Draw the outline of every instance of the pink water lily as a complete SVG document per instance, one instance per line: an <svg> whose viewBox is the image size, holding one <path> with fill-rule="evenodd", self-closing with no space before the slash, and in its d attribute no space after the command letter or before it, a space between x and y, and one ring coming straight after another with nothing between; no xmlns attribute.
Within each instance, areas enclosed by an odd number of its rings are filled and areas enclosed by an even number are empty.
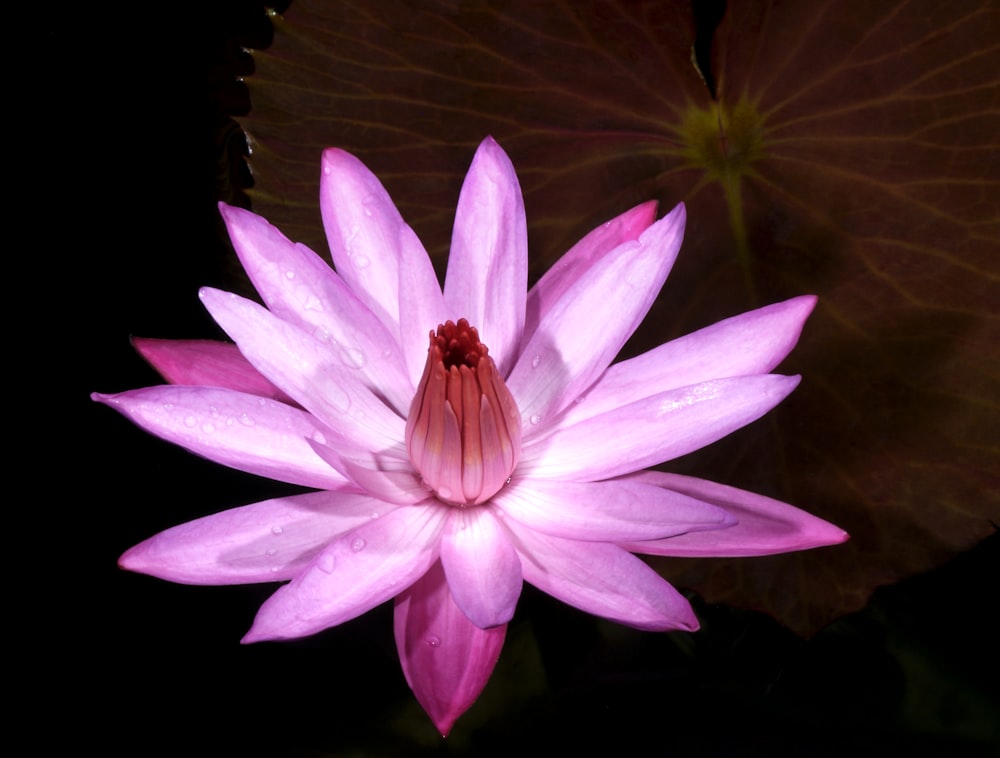
<svg viewBox="0 0 1000 758"><path fill-rule="evenodd" d="M651 306L678 253L686 220L683 205L657 221L654 202L635 207L586 235L528 292L527 239L522 195L510 160L492 139L480 145L461 191L443 291L424 249L374 175L354 156L333 148L322 155L321 209L335 269L250 211L221 206L233 244L264 305L213 288L200 291L205 306L234 342L136 340L136 346L171 384L95 397L145 429L204 457L244 471L318 490L239 507L165 530L124 553L120 566L191 585L286 581L262 606L243 642L301 637L344 622L390 599L395 601L395 638L407 683L443 735L477 698L492 673L524 581L584 611L647 631L696 630L699 624L687 600L636 555L749 556L805 549L846 540L845 532L788 504L707 481L644 469L700 448L759 418L791 392L799 378L769 373L795 345L815 298L799 297L731 318L618 364L611 363Z"/></svg>

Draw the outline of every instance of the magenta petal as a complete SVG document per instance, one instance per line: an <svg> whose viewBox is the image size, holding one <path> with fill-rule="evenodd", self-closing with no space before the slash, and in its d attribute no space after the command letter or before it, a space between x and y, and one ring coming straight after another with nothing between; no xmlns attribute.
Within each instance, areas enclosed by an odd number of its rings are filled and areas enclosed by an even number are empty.
<svg viewBox="0 0 1000 758"><path fill-rule="evenodd" d="M414 388L405 371L396 331L390 332L323 259L303 245L293 243L264 219L248 211L220 204L220 209L241 262L271 313L332 345L345 364L355 370L370 387L389 400L398 413L406 414Z"/></svg>
<svg viewBox="0 0 1000 758"><path fill-rule="evenodd" d="M266 582L288 580L305 567L330 540L370 521L373 513L387 514L397 507L376 501L368 495L331 490L269 500L224 511L167 529L128 550L118 561L122 568L181 583L214 585Z"/></svg>
<svg viewBox="0 0 1000 758"><path fill-rule="evenodd" d="M533 479L545 479L594 481L627 474L683 455L712 443L739 428L759 418L786 397L798 383L799 378L776 375L766 375L723 379L657 394L570 426L561 426L552 434L534 439L523 447L519 473Z"/></svg>
<svg viewBox="0 0 1000 758"><path fill-rule="evenodd" d="M512 618L522 587L522 577L520 561L507 533L498 522L489 507L463 509L453 509L441 544L441 560L454 600L473 624L484 629L506 623Z"/></svg>
<svg viewBox="0 0 1000 758"><path fill-rule="evenodd" d="M427 504L420 506L403 506L367 523L329 543L290 583L282 587L263 604L243 642L247 643L270 639L287 639L307 636L349 620L392 598L422 576L438 560L440 536L447 518L448 507Z"/></svg>
<svg viewBox="0 0 1000 758"><path fill-rule="evenodd" d="M491 676L505 639L506 625L483 629L471 623L453 600L442 567L438 562L422 578L397 597L394 618L394 632L402 669L411 690L443 736L447 736L456 720L475 702Z"/></svg>
<svg viewBox="0 0 1000 758"><path fill-rule="evenodd" d="M685 223L685 206L679 205L673 212L645 230L638 240L623 243L580 276L551 307L544 320L523 347L520 357L507 381L521 413L526 437L548 428L559 412L579 397L607 368L647 313L661 287L679 251Z"/></svg>
<svg viewBox="0 0 1000 758"><path fill-rule="evenodd" d="M626 540L658 539L694 530L722 528L734 524L736 520L723 509L691 497L648 484L625 479L596 482L567 482L517 479L494 496L493 502L506 516L533 530L568 539L615 542Z"/></svg>
<svg viewBox="0 0 1000 758"><path fill-rule="evenodd" d="M535 532L511 521L504 522L513 534L522 565L524 580L550 595L583 611L647 631L696 630L699 624L687 600L645 563L620 547L608 543L565 540Z"/></svg>
<svg viewBox="0 0 1000 758"><path fill-rule="evenodd" d="M277 317L258 304L234 294L203 287L199 294L213 317L239 346L241 351L256 368L337 433L369 449L378 451L402 446L404 421L369 388L355 370L344 362L335 346L323 343L292 324Z"/></svg>
<svg viewBox="0 0 1000 758"><path fill-rule="evenodd" d="M610 366L603 376L587 390L585 400L569 408L560 423L566 426L657 393L714 379L767 373L781 362L794 346L816 301L815 296L802 296L732 317L662 345L634 358Z"/></svg>
<svg viewBox="0 0 1000 758"><path fill-rule="evenodd" d="M323 152L320 197L322 217L332 257L338 273L358 297L383 323L391 333L398 335L399 319L398 303L399 259L403 245L414 247L413 253L426 257L420 242L405 223L380 181L357 157L338 149L328 149Z"/></svg>
<svg viewBox="0 0 1000 758"><path fill-rule="evenodd" d="M234 344L209 340L171 340L134 337L131 341L134 347L170 384L221 387L289 403L293 402L288 396L265 378L249 363Z"/></svg>
<svg viewBox="0 0 1000 758"><path fill-rule="evenodd" d="M638 239L642 232L654 222L657 209L657 201L648 201L591 230L556 262L529 291L527 296L524 341L532 336L551 308L582 274L601 261L603 257L624 242Z"/></svg>
<svg viewBox="0 0 1000 758"><path fill-rule="evenodd" d="M739 521L736 525L716 531L690 533L651 542L633 542L622 545L630 551L653 555L693 557L754 556L788 552L842 543L849 538L844 530L788 504L757 494L713 482L680 475L649 471L631 475L623 480L647 483L707 501L727 510Z"/></svg>
<svg viewBox="0 0 1000 758"><path fill-rule="evenodd" d="M527 278L527 232L524 207L519 184L510 159L492 138L487 138L479 146L463 184L457 208L443 295L453 321L465 318L476 328L503 376L508 374L517 356L524 324Z"/></svg>
<svg viewBox="0 0 1000 758"><path fill-rule="evenodd" d="M301 409L272 400L220 388L161 385L113 395L93 394L93 399L113 407L145 430L209 459L230 467L276 480L318 488L336 488L344 485L348 480L313 451L309 441L331 433L312 416Z"/></svg>

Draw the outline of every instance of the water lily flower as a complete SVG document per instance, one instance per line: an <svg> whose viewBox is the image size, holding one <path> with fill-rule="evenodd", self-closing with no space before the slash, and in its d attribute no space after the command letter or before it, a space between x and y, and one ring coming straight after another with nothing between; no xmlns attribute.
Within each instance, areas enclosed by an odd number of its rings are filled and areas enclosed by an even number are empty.
<svg viewBox="0 0 1000 758"><path fill-rule="evenodd" d="M714 442L766 413L792 391L799 378L770 373L795 344L815 298L801 296L726 320L626 361L611 363L655 300L680 248L685 222L683 205L656 221L655 203L639 205L588 234L527 291L527 236L522 194L509 158L491 138L476 153L460 194L443 290L425 251L374 175L351 154L331 148L322 157L321 210L335 269L252 212L220 206L236 251L264 304L206 287L200 299L236 345L202 341L136 340L137 347L171 384L96 397L147 430L211 460L255 474L317 490L228 510L168 529L125 552L120 566L190 585L287 581L263 604L243 642L310 636L394 599L395 636L404 676L442 735L479 695L494 669L524 581L581 610L646 631L696 630L699 622L686 599L635 554L749 557L843 542L845 532L788 504L712 482L646 469Z"/></svg>

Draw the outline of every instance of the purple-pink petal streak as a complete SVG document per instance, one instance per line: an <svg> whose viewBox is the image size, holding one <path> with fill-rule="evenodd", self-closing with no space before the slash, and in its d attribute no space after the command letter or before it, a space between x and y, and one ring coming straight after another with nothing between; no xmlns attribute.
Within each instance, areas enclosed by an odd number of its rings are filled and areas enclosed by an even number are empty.
<svg viewBox="0 0 1000 758"><path fill-rule="evenodd" d="M483 629L470 622L454 601L442 568L438 562L420 579L396 598L394 621L395 638L402 668L409 686L442 735L447 736L455 722L476 700L492 674L505 639L506 625Z"/></svg>

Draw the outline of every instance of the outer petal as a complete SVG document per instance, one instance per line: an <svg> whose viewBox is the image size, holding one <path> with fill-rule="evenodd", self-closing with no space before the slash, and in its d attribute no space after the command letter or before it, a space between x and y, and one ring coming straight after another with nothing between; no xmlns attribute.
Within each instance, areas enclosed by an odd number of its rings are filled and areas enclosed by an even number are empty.
<svg viewBox="0 0 1000 758"><path fill-rule="evenodd" d="M507 533L497 521L490 507L464 509L453 509L441 544L441 560L454 600L471 622L482 629L507 623L512 617L522 588L522 575L520 561Z"/></svg>
<svg viewBox="0 0 1000 758"><path fill-rule="evenodd" d="M199 294L213 317L239 345L241 351L258 370L336 432L371 450L380 450L402 445L405 422L369 389L353 369L346 365L333 349L253 302L232 294L204 287Z"/></svg>
<svg viewBox="0 0 1000 758"><path fill-rule="evenodd" d="M397 330L390 332L325 261L304 245L292 243L277 229L261 217L248 211L220 204L220 209L241 262L270 311L330 345L345 365L359 373L368 386L389 400L401 415L407 412L414 388L404 369Z"/></svg>
<svg viewBox="0 0 1000 758"><path fill-rule="evenodd" d="M564 540L532 531L512 521L504 522L514 535L516 547L520 556L525 580L552 596L588 613L610 619L635 628L652 631L696 630L699 624L687 600L641 560L615 545L605 543Z"/></svg>
<svg viewBox="0 0 1000 758"><path fill-rule="evenodd" d="M660 346L632 359L612 365L586 393L585 399L569 408L560 423L568 425L657 393L714 379L767 373L781 362L796 343L805 321L816 303L815 296L802 296L748 312L720 322Z"/></svg>
<svg viewBox="0 0 1000 758"><path fill-rule="evenodd" d="M163 385L112 395L93 394L92 398L113 407L145 430L209 459L230 467L276 480L318 488L335 488L343 486L348 480L315 453L309 442L332 433L311 415L300 409L269 399L218 388Z"/></svg>
<svg viewBox="0 0 1000 758"><path fill-rule="evenodd" d="M131 340L136 350L171 384L221 387L289 403L295 402L259 373L245 358L234 344L209 340L168 340L136 337Z"/></svg>
<svg viewBox="0 0 1000 758"><path fill-rule="evenodd" d="M506 625L483 630L471 623L453 600L442 568L438 562L413 585L397 597L394 621L395 638L403 671L410 688L443 736L447 735L455 722L476 700L488 681L499 657L506 633Z"/></svg>
<svg viewBox="0 0 1000 758"><path fill-rule="evenodd" d="M320 199L322 216L333 260L339 274L371 311L377 315L393 334L398 334L399 318L398 304L399 258L405 254L424 259L428 268L431 264L418 238L405 223L383 186L373 173L355 157L339 149L329 149L323 152Z"/></svg>
<svg viewBox="0 0 1000 758"><path fill-rule="evenodd" d="M594 481L630 473L680 456L705 446L760 417L786 397L798 383L799 376L764 375L723 379L661 393L569 426L559 425L557 431L522 448L519 472L530 478Z"/></svg>
<svg viewBox="0 0 1000 758"><path fill-rule="evenodd" d="M645 554L689 557L754 556L788 552L841 543L849 538L844 530L788 504L760 495L713 482L680 475L648 471L629 476L627 480L651 484L702 499L724 508L739 520L735 526L717 531L690 533L671 538L649 542L635 542L622 545L628 550Z"/></svg>
<svg viewBox="0 0 1000 758"><path fill-rule="evenodd" d="M119 560L120 567L176 582L214 585L265 582L288 580L304 568L330 540L371 520L373 514L386 515L397 507L376 501L368 495L347 492L323 491L270 500L221 512L165 530L130 549Z"/></svg>
<svg viewBox="0 0 1000 758"><path fill-rule="evenodd" d="M503 376L508 374L517 355L523 329L527 283L527 232L523 200L514 169L507 155L492 138L487 138L479 146L464 182L458 204L445 282L444 295L453 320L465 317L477 329Z"/></svg>
<svg viewBox="0 0 1000 758"><path fill-rule="evenodd" d="M622 244L577 279L550 308L545 320L524 346L520 357L507 382L522 414L526 438L535 425L540 431L554 421L555 415L573 401L603 373L646 314L674 262L681 243L685 219L684 206L679 204L671 214L651 226L635 241Z"/></svg>
<svg viewBox="0 0 1000 758"><path fill-rule="evenodd" d="M642 232L654 222L658 205L656 201L647 201L592 230L564 254L542 277L528 293L526 305L526 318L523 340L529 339L554 305L585 271L599 264L604 256L625 242L638 239Z"/></svg>
<svg viewBox="0 0 1000 758"><path fill-rule="evenodd" d="M694 498L659 487L627 479L586 483L518 479L494 496L492 503L502 510L508 520L513 519L530 529L566 539L613 542L625 540L654 540L694 530L725 528L735 523L735 519L723 509Z"/></svg>
<svg viewBox="0 0 1000 758"><path fill-rule="evenodd" d="M321 551L310 564L269 598L261 607L252 627L242 641L246 643L270 639L288 639L310 635L353 618L390 599L419 579L438 560L440 536L447 517L447 506L422 505L401 507L336 539Z"/></svg>

